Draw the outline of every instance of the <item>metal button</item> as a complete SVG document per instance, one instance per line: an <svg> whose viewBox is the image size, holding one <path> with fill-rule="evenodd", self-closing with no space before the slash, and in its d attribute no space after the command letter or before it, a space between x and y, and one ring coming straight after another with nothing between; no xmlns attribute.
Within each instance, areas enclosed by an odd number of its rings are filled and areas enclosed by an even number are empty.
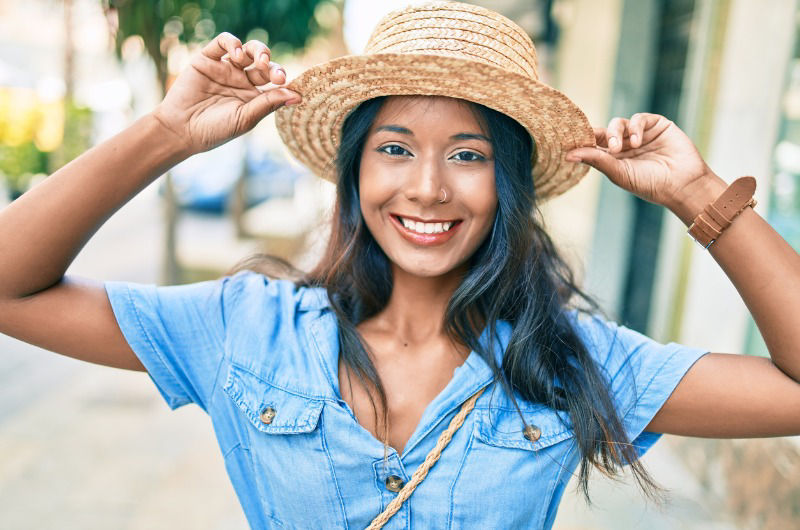
<svg viewBox="0 0 800 530"><path fill-rule="evenodd" d="M529 425L524 428L523 434L525 438L532 442L536 441L540 438L541 434L540 428L534 425Z"/></svg>
<svg viewBox="0 0 800 530"><path fill-rule="evenodd" d="M271 407L267 407L260 413L260 420L265 424L271 424L276 414L276 410Z"/></svg>
<svg viewBox="0 0 800 530"><path fill-rule="evenodd" d="M385 483L386 487L389 491L395 492L399 492L403 488L404 484L403 480L399 476L393 475L389 475L386 479Z"/></svg>

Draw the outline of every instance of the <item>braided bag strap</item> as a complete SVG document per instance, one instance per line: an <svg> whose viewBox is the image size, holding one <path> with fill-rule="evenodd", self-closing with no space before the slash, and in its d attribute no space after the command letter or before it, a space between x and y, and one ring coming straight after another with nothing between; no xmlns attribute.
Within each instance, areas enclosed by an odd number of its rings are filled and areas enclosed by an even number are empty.
<svg viewBox="0 0 800 530"><path fill-rule="evenodd" d="M402 505L411 495L417 486L423 481L431 467L438 461L444 448L448 445L454 434L462 425L466 417L473 409L477 400L486 388L484 387L471 396L462 406L460 410L451 421L446 431L441 434L434 448L430 451L421 465L413 474L411 480L402 488L398 494L388 505L386 509L373 520L367 530L376 530L382 528L395 513L399 510Z"/></svg>

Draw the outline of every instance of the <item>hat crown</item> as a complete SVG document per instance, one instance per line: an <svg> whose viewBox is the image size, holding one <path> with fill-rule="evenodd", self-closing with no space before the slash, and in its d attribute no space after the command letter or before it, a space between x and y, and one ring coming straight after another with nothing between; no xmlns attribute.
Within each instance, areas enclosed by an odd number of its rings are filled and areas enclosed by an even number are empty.
<svg viewBox="0 0 800 530"><path fill-rule="evenodd" d="M381 20L373 32L365 48L365 54L393 53L434 55L459 58L482 63L510 71L538 80L537 60L535 48L530 38L521 27L509 19L485 8L460 2L432 2L389 13Z"/></svg>

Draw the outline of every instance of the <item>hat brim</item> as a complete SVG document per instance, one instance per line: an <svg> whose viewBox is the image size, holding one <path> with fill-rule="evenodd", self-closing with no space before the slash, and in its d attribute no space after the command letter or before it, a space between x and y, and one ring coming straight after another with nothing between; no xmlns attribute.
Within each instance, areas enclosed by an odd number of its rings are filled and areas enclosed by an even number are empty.
<svg viewBox="0 0 800 530"><path fill-rule="evenodd" d="M461 58L421 54L378 53L367 55L340 57L308 69L286 86L301 94L303 99L300 104L282 107L276 111L276 124L281 138L294 157L306 165L317 175L333 182L338 181L334 164L344 118L361 102L375 97L394 95L424 95L453 97L475 102L503 113L515 119L530 133L537 147L532 172L537 198L541 200L559 195L577 183L590 169L584 164L564 160L565 153L574 148L595 145L594 133L584 113L562 93L530 78L502 68Z"/></svg>

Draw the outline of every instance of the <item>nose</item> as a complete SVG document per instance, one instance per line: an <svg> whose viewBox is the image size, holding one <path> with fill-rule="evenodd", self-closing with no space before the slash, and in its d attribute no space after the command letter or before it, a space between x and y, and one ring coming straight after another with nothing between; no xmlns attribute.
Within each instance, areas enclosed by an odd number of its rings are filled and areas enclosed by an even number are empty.
<svg viewBox="0 0 800 530"><path fill-rule="evenodd" d="M441 198L441 190L443 186L444 175L445 169L439 161L430 157L431 158L421 160L412 171L406 180L404 190L406 198L412 201L417 202L425 206L429 206L439 202Z"/></svg>

